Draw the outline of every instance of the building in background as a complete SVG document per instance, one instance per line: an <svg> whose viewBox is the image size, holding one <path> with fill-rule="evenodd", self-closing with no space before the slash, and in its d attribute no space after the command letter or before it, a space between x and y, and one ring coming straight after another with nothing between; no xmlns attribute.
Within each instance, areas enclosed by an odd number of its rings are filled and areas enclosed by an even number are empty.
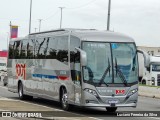
<svg viewBox="0 0 160 120"><path fill-rule="evenodd" d="M0 51L0 77L1 81L3 77L4 79L4 76L7 76L7 63L8 51Z"/></svg>

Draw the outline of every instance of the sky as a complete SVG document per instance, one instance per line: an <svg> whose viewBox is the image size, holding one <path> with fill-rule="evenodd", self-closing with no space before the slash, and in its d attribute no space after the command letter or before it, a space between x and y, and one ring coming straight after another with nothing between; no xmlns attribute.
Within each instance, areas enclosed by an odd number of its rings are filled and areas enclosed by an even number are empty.
<svg viewBox="0 0 160 120"><path fill-rule="evenodd" d="M108 0L32 0L32 16L31 29L31 33L36 31L37 33L39 30L39 19L42 19L41 26L40 30L43 31L55 29L59 29L60 25L60 17L61 13L59 7L65 7L63 10L62 28L83 28L88 29L107 30L107 20L108 4ZM119 32L127 35L133 38L138 46L160 47L160 0L111 0L111 6L110 29L112 31ZM0 41L0 50L7 50L7 40L9 40L9 35L10 29L9 25L11 20L12 25L19 25L18 36L23 37L29 34L29 22L30 4L30 0L0 0Z"/></svg>

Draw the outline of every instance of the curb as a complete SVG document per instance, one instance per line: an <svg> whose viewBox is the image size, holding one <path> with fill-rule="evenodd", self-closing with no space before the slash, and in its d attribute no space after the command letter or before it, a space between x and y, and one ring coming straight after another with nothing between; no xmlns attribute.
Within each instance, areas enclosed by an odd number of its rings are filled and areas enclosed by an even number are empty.
<svg viewBox="0 0 160 120"><path fill-rule="evenodd" d="M139 96L151 97L152 98L159 98L160 100L160 88L154 87L143 86L139 86L139 93L138 91Z"/></svg>

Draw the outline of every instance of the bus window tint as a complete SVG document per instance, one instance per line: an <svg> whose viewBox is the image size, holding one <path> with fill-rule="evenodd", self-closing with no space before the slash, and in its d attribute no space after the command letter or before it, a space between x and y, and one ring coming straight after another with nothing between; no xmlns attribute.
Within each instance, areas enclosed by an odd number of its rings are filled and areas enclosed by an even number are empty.
<svg viewBox="0 0 160 120"><path fill-rule="evenodd" d="M28 42L27 40L23 40L22 42L21 40L20 51L20 58L24 59L27 58L26 54L26 50Z"/></svg>
<svg viewBox="0 0 160 120"><path fill-rule="evenodd" d="M113 62L114 66L115 64L114 71L114 83L123 83L124 79L127 83L132 83L137 82L138 78L138 71L136 51L135 45L132 43L112 43ZM117 71L118 69L118 74L120 75L117 75Z"/></svg>
<svg viewBox="0 0 160 120"><path fill-rule="evenodd" d="M80 85L81 76L80 67L80 54L75 48L75 47L80 48L80 40L77 38L73 36L71 36L70 45L70 61L71 75L72 79L74 82L75 83Z"/></svg>
<svg viewBox="0 0 160 120"><path fill-rule="evenodd" d="M10 59L14 58L14 42L12 40L9 44L9 59Z"/></svg>
<svg viewBox="0 0 160 120"><path fill-rule="evenodd" d="M35 58L40 59L44 59L45 57L45 53L47 52L45 52L47 47L47 43L46 45L48 39L46 38L38 38L35 42L36 45L35 50Z"/></svg>
<svg viewBox="0 0 160 120"><path fill-rule="evenodd" d="M57 57L56 58L57 50L57 43L58 45L57 41L58 43L57 39L56 39L53 37L49 38L49 39L47 43L47 48L48 46L46 56L47 59L56 59Z"/></svg>
<svg viewBox="0 0 160 120"><path fill-rule="evenodd" d="M19 59L20 57L20 53L19 55L20 50L19 52L20 48L20 41L15 41L14 54L15 59Z"/></svg>
<svg viewBox="0 0 160 120"><path fill-rule="evenodd" d="M60 37L56 37L57 41L58 39L57 50L57 60L58 60L65 63L66 64L68 64L68 36L62 36Z"/></svg>
<svg viewBox="0 0 160 120"><path fill-rule="evenodd" d="M29 41L27 45L27 58L30 59L34 58L34 47L35 41L36 40L33 39L29 40Z"/></svg>

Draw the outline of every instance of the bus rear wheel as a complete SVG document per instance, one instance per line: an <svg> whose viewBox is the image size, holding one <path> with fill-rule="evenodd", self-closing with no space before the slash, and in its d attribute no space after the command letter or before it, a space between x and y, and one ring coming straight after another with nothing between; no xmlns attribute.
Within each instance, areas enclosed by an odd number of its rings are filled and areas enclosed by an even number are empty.
<svg viewBox="0 0 160 120"><path fill-rule="evenodd" d="M107 112L112 113L116 112L117 108L118 107L106 107Z"/></svg>
<svg viewBox="0 0 160 120"><path fill-rule="evenodd" d="M24 95L23 90L23 86L21 82L20 82L18 86L18 92L20 100L26 100L24 99L32 100L34 98L32 96Z"/></svg>

